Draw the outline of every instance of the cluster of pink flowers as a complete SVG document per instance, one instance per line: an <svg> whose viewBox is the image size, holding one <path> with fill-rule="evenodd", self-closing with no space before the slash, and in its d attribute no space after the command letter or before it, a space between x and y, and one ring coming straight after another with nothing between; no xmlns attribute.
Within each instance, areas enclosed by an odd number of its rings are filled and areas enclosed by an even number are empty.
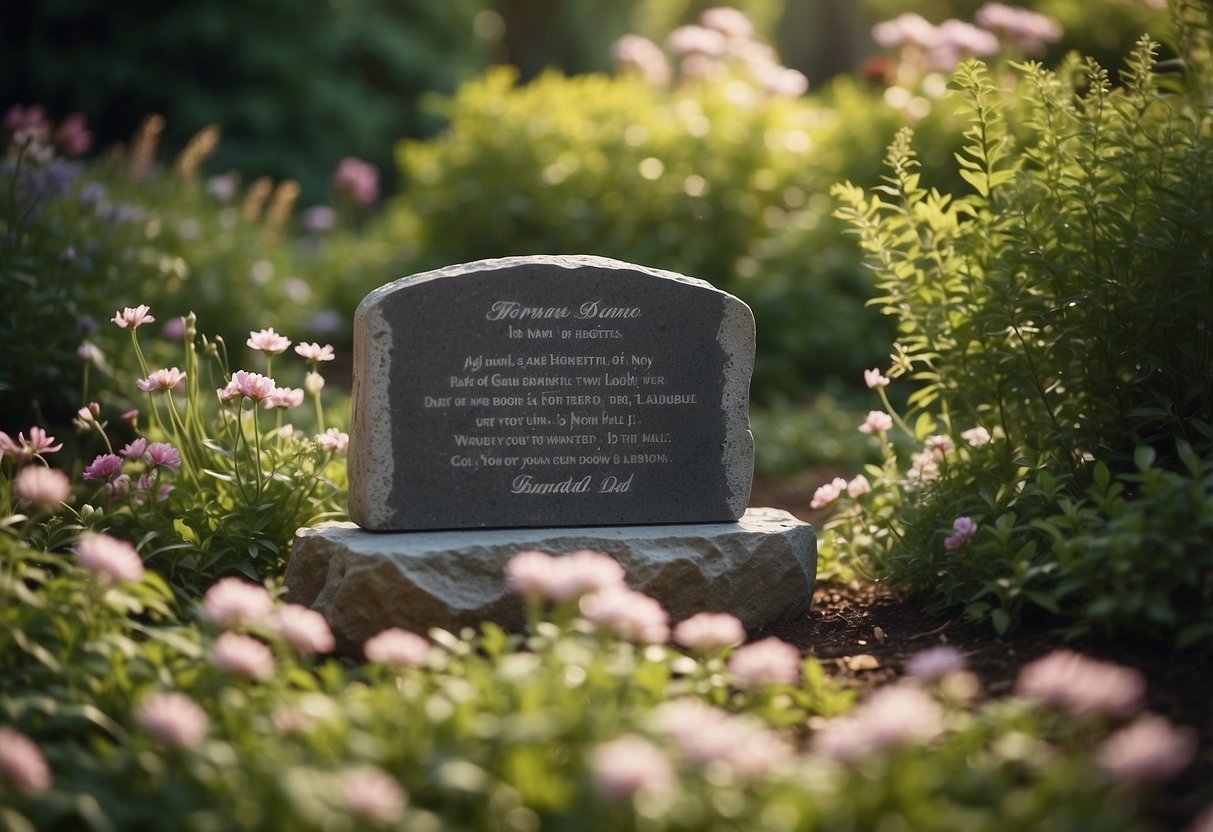
<svg viewBox="0 0 1213 832"><path fill-rule="evenodd" d="M1163 717L1148 713L1140 716L1132 723L1108 737L1096 752L1096 763L1116 784L1135 785L1156 782L1169 778L1184 769L1194 758L1197 748L1195 732L1186 727L1177 727Z"/></svg>
<svg viewBox="0 0 1213 832"><path fill-rule="evenodd" d="M343 454L348 450L349 436L347 433L336 428L328 428L323 434L319 434L314 437L315 439L325 451L336 454Z"/></svg>
<svg viewBox="0 0 1213 832"><path fill-rule="evenodd" d="M583 617L600 629L611 632L628 641L647 644L665 644L669 639L668 615L656 600L642 593L630 590L622 584L612 584L581 598L580 611Z"/></svg>
<svg viewBox="0 0 1213 832"><path fill-rule="evenodd" d="M363 646L364 655L368 661L399 669L424 666L428 660L431 648L429 641L414 633L398 628L389 628L368 639Z"/></svg>
<svg viewBox="0 0 1213 832"><path fill-rule="evenodd" d="M810 503L810 508L815 509L823 508L831 504L840 497L842 493L847 493L852 499L857 498L871 491L871 484L864 475L858 475L848 482L845 478L838 477L816 489Z"/></svg>
<svg viewBox="0 0 1213 832"><path fill-rule="evenodd" d="M24 735L12 729L5 727L0 729L0 774L22 792L31 796L41 795L48 790L52 781L50 769L43 754L34 742Z"/></svg>
<svg viewBox="0 0 1213 832"><path fill-rule="evenodd" d="M695 766L722 766L735 778L745 781L761 780L788 763L794 756L792 749L778 734L767 729L758 720L745 716L737 716L694 699L682 699L664 704L655 710L653 717L656 729L673 743L683 760Z"/></svg>
<svg viewBox="0 0 1213 832"><path fill-rule="evenodd" d="M4 115L3 125L10 134L11 143L19 148L29 143L45 145L53 141L64 157L73 158L85 155L91 146L93 134L88 130L85 117L79 113L73 113L65 117L56 130L46 115L45 110L41 105L24 106L20 104L13 104Z"/></svg>
<svg viewBox="0 0 1213 832"><path fill-rule="evenodd" d="M596 746L590 755L589 767L594 785L599 794L611 800L629 800L638 796L662 797L674 791L677 785L677 777L668 757L651 742L636 735L626 735Z"/></svg>
<svg viewBox="0 0 1213 832"><path fill-rule="evenodd" d="M81 536L76 546L76 551L79 565L95 575L104 585L111 586L120 582L136 582L142 579L144 572L143 562L134 547L129 543L105 534L88 532Z"/></svg>
<svg viewBox="0 0 1213 832"><path fill-rule="evenodd" d="M334 190L340 196L360 205L369 205L377 199L379 192L379 172L376 166L354 157L347 157L342 159L332 177L331 183Z"/></svg>
<svg viewBox="0 0 1213 832"><path fill-rule="evenodd" d="M813 747L816 752L843 763L853 762L880 750L902 745L930 740L944 730L944 713L933 698L913 683L904 682L879 689L850 714L830 720L813 737Z"/></svg>
<svg viewBox="0 0 1213 832"><path fill-rule="evenodd" d="M180 453L172 444L163 442L149 443L145 438L140 437L123 447L120 454L107 453L98 455L83 471L83 478L87 481L104 481L106 493L113 499L122 499L131 493L131 477L123 472L124 459L132 461L140 460L146 462L148 469L139 478L135 484L133 499L140 503L146 501L154 492L156 501L165 501L174 487L168 484L156 485L161 471L178 472L182 463Z"/></svg>
<svg viewBox="0 0 1213 832"><path fill-rule="evenodd" d="M860 425L858 429L861 433L870 434L883 434L892 428L893 422L892 418L887 412L874 410L869 412L864 422Z"/></svg>
<svg viewBox="0 0 1213 832"><path fill-rule="evenodd" d="M150 323L156 320L150 313L150 307L146 305L140 305L136 307L127 307L115 313L112 322L120 328L133 330L144 324Z"/></svg>
<svg viewBox="0 0 1213 832"><path fill-rule="evenodd" d="M981 447L987 444L991 441L991 435L985 427L979 426L961 432L961 437L972 447Z"/></svg>
<svg viewBox="0 0 1213 832"><path fill-rule="evenodd" d="M625 574L623 568L610 555L588 550L580 550L558 558L540 551L528 550L518 553L506 565L506 579L514 590L526 596L537 597L556 602L572 601L590 593L623 584Z"/></svg>
<svg viewBox="0 0 1213 832"><path fill-rule="evenodd" d="M745 639L745 630L740 620L730 614L722 613L701 612L686 619L677 624L673 631L673 639L676 643L697 653L706 654L741 644Z"/></svg>
<svg viewBox="0 0 1213 832"><path fill-rule="evenodd" d="M1060 707L1075 716L1100 715L1123 717L1139 711L1143 705L1146 686L1144 677L1136 670L1092 659L1070 650L1057 650L1025 666L1018 675L1015 690L1021 696L1049 706Z"/></svg>
<svg viewBox="0 0 1213 832"><path fill-rule="evenodd" d="M196 745L205 737L209 730L209 718L201 706L185 694L174 692L157 692L151 694L138 705L135 711L136 722L146 731L166 746L184 748Z"/></svg>
<svg viewBox="0 0 1213 832"><path fill-rule="evenodd" d="M273 633L298 654L304 656L331 652L335 647L335 640L327 621L319 613L297 604L286 604L277 610L266 587L229 576L217 582L208 589L202 600L202 615L206 621L227 631L252 628ZM221 636L214 646L213 659L223 669L253 678L263 678L273 673L272 655L264 644L247 636L226 640Z"/></svg>
<svg viewBox="0 0 1213 832"><path fill-rule="evenodd" d="M964 547L977 532L979 527L977 523L967 516L963 516L955 519L953 523L953 533L944 540L944 548L950 551L954 551Z"/></svg>
<svg viewBox="0 0 1213 832"><path fill-rule="evenodd" d="M793 645L774 637L770 637L739 648L730 656L727 665L730 678L738 688L749 689L773 685L796 685L800 677L801 656L799 650Z"/></svg>

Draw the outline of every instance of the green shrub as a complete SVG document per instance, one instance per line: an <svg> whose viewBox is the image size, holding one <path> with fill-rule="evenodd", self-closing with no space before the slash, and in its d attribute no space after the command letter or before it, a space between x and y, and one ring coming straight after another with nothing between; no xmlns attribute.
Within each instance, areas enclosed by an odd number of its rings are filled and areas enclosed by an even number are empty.
<svg viewBox="0 0 1213 832"><path fill-rule="evenodd" d="M888 184L869 196L853 185L840 186L841 215L853 224L880 277L879 305L900 322L891 375L915 382L901 429L921 445L905 473L887 444L885 465L868 470L876 489L842 514L832 530L876 568L991 620L1003 632L1031 604L1075 618L1075 629L1145 632L1188 641L1213 635L1209 583L1213 560L1201 538L1210 485L1204 470L1213 455L1213 359L1207 348L1213 289L1207 278L1213 240L1207 208L1213 185L1208 175L1210 70L1207 20L1190 13L1183 21L1184 77L1159 76L1152 44L1143 39L1121 75L1126 86L1114 89L1098 64L1073 59L1053 73L1034 63L1022 65L1015 86L1001 90L977 61L962 66L953 80L970 123L958 170L974 191L958 198L923 186L907 132L890 148ZM1028 136L1014 140L1007 125L1009 108ZM1164 504L1177 503L1197 512L1186 522ZM977 522L978 532L952 526L957 517Z"/></svg>

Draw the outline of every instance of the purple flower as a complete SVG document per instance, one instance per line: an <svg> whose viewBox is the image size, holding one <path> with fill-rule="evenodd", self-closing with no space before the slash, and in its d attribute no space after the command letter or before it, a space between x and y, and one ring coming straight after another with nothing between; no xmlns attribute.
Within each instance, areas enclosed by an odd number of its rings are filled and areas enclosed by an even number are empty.
<svg viewBox="0 0 1213 832"><path fill-rule="evenodd" d="M55 142L59 147L64 156L72 158L83 155L89 150L92 140L92 134L87 128L85 117L79 113L74 113L63 119L55 133Z"/></svg>
<svg viewBox="0 0 1213 832"><path fill-rule="evenodd" d="M353 156L342 159L332 177L332 186L337 193L358 204L368 205L377 199L379 191L379 172L375 166Z"/></svg>
<svg viewBox="0 0 1213 832"><path fill-rule="evenodd" d="M319 205L310 207L303 212L302 219L303 227L308 231L314 234L319 234L329 231L336 225L337 215L335 210L328 206Z"/></svg>
<svg viewBox="0 0 1213 832"><path fill-rule="evenodd" d="M100 454L83 470L83 479L88 480L113 480L121 474L123 461L117 454Z"/></svg>
<svg viewBox="0 0 1213 832"><path fill-rule="evenodd" d="M180 455L177 449L169 443L152 443L147 447L146 458L151 465L168 469L175 472L179 470L181 463Z"/></svg>
<svg viewBox="0 0 1213 832"><path fill-rule="evenodd" d="M134 460L143 457L148 445L146 438L138 437L133 441L124 446L120 453L124 457L129 460Z"/></svg>
<svg viewBox="0 0 1213 832"><path fill-rule="evenodd" d="M963 655L956 648L945 645L939 645L919 652L912 656L906 664L905 670L908 675L923 681L935 681L947 676L964 670L966 666L966 661Z"/></svg>
<svg viewBox="0 0 1213 832"><path fill-rule="evenodd" d="M48 435L44 428L37 426L32 426L29 431L30 435L28 440L24 433L19 433L17 439L13 440L8 434L0 432L0 457L7 455L16 458L19 464L28 462L35 458L42 459L44 454L54 453L62 449L62 443L55 444L55 437Z"/></svg>
<svg viewBox="0 0 1213 832"><path fill-rule="evenodd" d="M978 524L969 517L963 516L955 519L953 525L954 533L944 540L945 550L954 551L965 546L978 530Z"/></svg>
<svg viewBox="0 0 1213 832"><path fill-rule="evenodd" d="M1014 7L995 2L984 5L976 12L974 20L981 27L997 34L1006 42L1018 50L1026 54L1038 54L1044 51L1046 44L1056 41L1061 37L1061 28L1055 21L1045 16L1023 8Z"/></svg>

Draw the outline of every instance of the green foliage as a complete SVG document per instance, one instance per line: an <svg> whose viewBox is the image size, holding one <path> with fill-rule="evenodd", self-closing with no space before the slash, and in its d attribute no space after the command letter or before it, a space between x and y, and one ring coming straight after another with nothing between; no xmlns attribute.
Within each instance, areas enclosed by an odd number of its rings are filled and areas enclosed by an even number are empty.
<svg viewBox="0 0 1213 832"><path fill-rule="evenodd" d="M972 193L957 197L924 187L906 132L889 148L887 184L869 196L853 185L839 186L840 215L852 223L879 276L881 309L898 319L899 335L890 375L915 382L902 430L923 447L905 473L886 441L884 465L870 470L876 491L842 514L833 527L854 554L916 587L940 591L940 604L963 604L1004 632L1029 604L1075 618L1075 630L1142 631L1187 642L1208 638L1211 624L1208 576L1213 570L1200 522L1184 521L1168 503L1203 511L1210 494L1204 469L1213 452L1213 365L1208 346L1213 293L1207 272L1213 249L1207 206L1211 195L1207 24L1188 20L1185 80L1158 76L1153 44L1143 38L1114 87L1097 63L1073 59L1053 73L1034 63L1022 65L1014 87L999 88L981 63L969 62L953 78L969 126L957 164ZM969 517L981 526L977 536L941 545L956 517ZM967 444L960 433L976 426L988 434ZM1020 136L1008 128L1010 107Z"/></svg>

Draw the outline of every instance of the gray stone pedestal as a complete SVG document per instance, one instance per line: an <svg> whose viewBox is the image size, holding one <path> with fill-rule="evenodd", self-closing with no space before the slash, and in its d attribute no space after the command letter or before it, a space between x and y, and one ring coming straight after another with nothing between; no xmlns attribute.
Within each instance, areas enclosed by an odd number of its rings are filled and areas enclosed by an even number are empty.
<svg viewBox="0 0 1213 832"><path fill-rule="evenodd" d="M728 612L738 617L749 631L803 612L810 606L816 575L816 536L811 526L776 508L751 508L734 523L417 532L369 532L349 523L333 523L298 530L285 575L287 600L314 608L326 617L343 652L357 653L367 638L392 625L424 634L431 626L452 630L490 620L515 629L523 622L522 600L507 586L504 570L509 559L519 551L535 549L557 555L587 548L611 554L625 568L628 586L658 599L675 623L700 611Z"/></svg>

